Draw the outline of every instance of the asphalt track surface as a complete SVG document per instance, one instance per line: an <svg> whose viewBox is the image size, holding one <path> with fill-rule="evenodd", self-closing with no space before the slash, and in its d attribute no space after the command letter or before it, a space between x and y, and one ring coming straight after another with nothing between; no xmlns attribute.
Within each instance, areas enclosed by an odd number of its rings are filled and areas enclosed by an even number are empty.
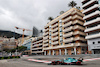
<svg viewBox="0 0 100 67"><path fill-rule="evenodd" d="M67 67L65 66L70 67L100 67L100 60L96 60L82 63L82 65L48 65L44 63L38 63L30 61L29 61L22 59L12 59L10 60L0 60L0 67Z"/></svg>

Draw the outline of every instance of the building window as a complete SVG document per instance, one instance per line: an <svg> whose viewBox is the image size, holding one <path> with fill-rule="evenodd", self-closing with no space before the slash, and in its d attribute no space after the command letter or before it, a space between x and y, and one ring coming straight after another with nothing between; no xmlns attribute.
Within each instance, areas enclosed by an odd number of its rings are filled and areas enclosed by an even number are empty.
<svg viewBox="0 0 100 67"><path fill-rule="evenodd" d="M95 42L92 43L95 44Z"/></svg>
<svg viewBox="0 0 100 67"><path fill-rule="evenodd" d="M62 28L60 28L60 32L62 32Z"/></svg>
<svg viewBox="0 0 100 67"><path fill-rule="evenodd" d="M97 42L100 43L100 41Z"/></svg>

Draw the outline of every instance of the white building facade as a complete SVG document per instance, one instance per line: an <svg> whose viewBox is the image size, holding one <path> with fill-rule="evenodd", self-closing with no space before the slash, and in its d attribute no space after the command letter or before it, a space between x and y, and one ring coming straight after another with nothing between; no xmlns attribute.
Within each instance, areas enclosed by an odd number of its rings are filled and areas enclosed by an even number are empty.
<svg viewBox="0 0 100 67"><path fill-rule="evenodd" d="M82 0L82 8L84 9L83 14L84 14L86 15L82 18L85 20L84 26L86 26L85 33L86 31L87 35L85 38L87 39L88 43L88 48L91 52L92 51L93 54L100 54L100 0Z"/></svg>

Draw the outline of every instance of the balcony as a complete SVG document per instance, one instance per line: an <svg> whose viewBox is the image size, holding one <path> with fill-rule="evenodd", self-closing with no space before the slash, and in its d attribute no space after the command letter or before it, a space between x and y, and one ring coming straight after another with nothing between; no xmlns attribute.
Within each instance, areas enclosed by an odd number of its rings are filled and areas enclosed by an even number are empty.
<svg viewBox="0 0 100 67"><path fill-rule="evenodd" d="M43 53L43 51L32 51L32 53Z"/></svg>
<svg viewBox="0 0 100 67"><path fill-rule="evenodd" d="M72 19L72 16L71 16L67 18L63 20L62 21L62 22L66 22Z"/></svg>
<svg viewBox="0 0 100 67"><path fill-rule="evenodd" d="M50 33L48 32L47 32L43 34L44 36Z"/></svg>
<svg viewBox="0 0 100 67"><path fill-rule="evenodd" d="M59 17L58 19L58 17L56 18L55 19L51 21L51 25L57 22L58 22Z"/></svg>
<svg viewBox="0 0 100 67"><path fill-rule="evenodd" d="M84 14L96 8L99 8L99 6L100 5L96 4L95 5L83 11L82 13L84 13Z"/></svg>
<svg viewBox="0 0 100 67"><path fill-rule="evenodd" d="M52 45L54 45L58 44L58 41L54 42L52 42Z"/></svg>
<svg viewBox="0 0 100 67"><path fill-rule="evenodd" d="M74 18L72 19L77 19L75 18L82 20L83 20L83 18L77 15L76 15L72 17Z"/></svg>
<svg viewBox="0 0 100 67"><path fill-rule="evenodd" d="M35 45L31 46L34 47L35 47L43 45L44 44L37 44Z"/></svg>
<svg viewBox="0 0 100 67"><path fill-rule="evenodd" d="M49 28L48 28L44 30L46 31L45 32L49 30Z"/></svg>
<svg viewBox="0 0 100 67"><path fill-rule="evenodd" d="M100 24L100 17L97 18L88 22L85 22L84 25L85 26L96 23L97 22L99 22Z"/></svg>
<svg viewBox="0 0 100 67"><path fill-rule="evenodd" d="M70 38L68 38L64 40L64 43L68 43L73 41L75 39L72 37Z"/></svg>
<svg viewBox="0 0 100 67"><path fill-rule="evenodd" d="M86 33L79 31L75 31L73 35L75 35L79 34L80 35L84 35L85 37Z"/></svg>
<svg viewBox="0 0 100 67"><path fill-rule="evenodd" d="M81 16L83 16L85 15L80 12L76 11L75 11L71 14L75 14L76 13Z"/></svg>
<svg viewBox="0 0 100 67"><path fill-rule="evenodd" d="M58 34L58 32L54 33L50 36L54 36Z"/></svg>
<svg viewBox="0 0 100 67"><path fill-rule="evenodd" d="M43 43L49 42L49 40L44 40Z"/></svg>
<svg viewBox="0 0 100 67"><path fill-rule="evenodd" d="M58 23L54 24L56 25L51 26L51 28L57 27L58 25Z"/></svg>
<svg viewBox="0 0 100 67"><path fill-rule="evenodd" d="M57 37L52 38L52 40L57 40L58 39L58 35Z"/></svg>
<svg viewBox="0 0 100 67"><path fill-rule="evenodd" d="M83 43L76 43L73 45L78 46L87 46L87 44Z"/></svg>
<svg viewBox="0 0 100 67"><path fill-rule="evenodd" d="M69 47L74 47L74 44L72 43L70 44L60 45L53 47L44 48L43 50L47 50L54 49L64 48Z"/></svg>
<svg viewBox="0 0 100 67"><path fill-rule="evenodd" d="M49 38L49 36L47 36L43 38L45 40Z"/></svg>
<svg viewBox="0 0 100 67"><path fill-rule="evenodd" d="M88 15L83 17L84 21L85 20L93 16L100 14L100 11L96 11Z"/></svg>
<svg viewBox="0 0 100 67"><path fill-rule="evenodd" d="M85 32L89 32L97 30L100 30L100 25L90 28L85 29Z"/></svg>
<svg viewBox="0 0 100 67"><path fill-rule="evenodd" d="M63 32L67 32L73 30L73 26L72 26L70 27L69 27L63 30Z"/></svg>
<svg viewBox="0 0 100 67"><path fill-rule="evenodd" d="M62 26L65 27L70 26L72 23L72 21L68 22Z"/></svg>
<svg viewBox="0 0 100 67"><path fill-rule="evenodd" d="M62 16L64 18L72 13L70 12L66 13Z"/></svg>
<svg viewBox="0 0 100 67"><path fill-rule="evenodd" d="M81 2L87 1L85 0L81 0Z"/></svg>
<svg viewBox="0 0 100 67"><path fill-rule="evenodd" d="M90 1L83 5L82 8L89 6L90 4L98 0L90 0Z"/></svg>
<svg viewBox="0 0 100 67"><path fill-rule="evenodd" d="M40 40L33 43L36 44L44 41L42 40Z"/></svg>
<svg viewBox="0 0 100 67"><path fill-rule="evenodd" d="M41 42L43 42L43 40L39 40L38 43Z"/></svg>
<svg viewBox="0 0 100 67"><path fill-rule="evenodd" d="M70 32L63 35L65 37L69 37L73 35L73 32Z"/></svg>
<svg viewBox="0 0 100 67"><path fill-rule="evenodd" d="M79 40L85 41L87 40L83 37L76 37L75 36L74 41Z"/></svg>
<svg viewBox="0 0 100 67"><path fill-rule="evenodd" d="M43 47L48 46L48 44L43 44Z"/></svg>
<svg viewBox="0 0 100 67"><path fill-rule="evenodd" d="M36 50L44 48L42 47L38 47L36 48L32 48L32 50Z"/></svg>
<svg viewBox="0 0 100 67"><path fill-rule="evenodd" d="M76 26L75 24L74 29L78 29L85 30L85 28L81 26L77 25Z"/></svg>
<svg viewBox="0 0 100 67"><path fill-rule="evenodd" d="M58 26L57 28L51 30L51 32L54 32L58 30Z"/></svg>
<svg viewBox="0 0 100 67"><path fill-rule="evenodd" d="M84 23L84 22L77 20L76 20L72 23L74 24L79 23L77 24L83 25Z"/></svg>
<svg viewBox="0 0 100 67"><path fill-rule="evenodd" d="M100 37L100 32L92 35L88 35L84 38L88 39L91 39Z"/></svg>

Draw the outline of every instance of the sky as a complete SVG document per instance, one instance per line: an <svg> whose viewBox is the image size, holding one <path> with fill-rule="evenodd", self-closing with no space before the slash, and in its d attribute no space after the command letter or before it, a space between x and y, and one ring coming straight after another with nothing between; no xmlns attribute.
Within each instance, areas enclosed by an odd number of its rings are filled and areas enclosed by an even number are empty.
<svg viewBox="0 0 100 67"><path fill-rule="evenodd" d="M32 30L33 26L34 26L40 30L43 30L45 25L49 22L48 17L50 17L50 16L54 18L58 16L61 10L62 11L66 11L70 9L70 7L68 7L68 3L72 1L72 0L0 0L0 30L7 30L14 31L18 33L21 33L22 35L22 30L15 29L15 26L22 28L28 29ZM76 1L78 7L79 5L81 8L81 0L74 0L75 1ZM25 31L26 36L27 35L31 35L32 33L32 31Z"/></svg>

